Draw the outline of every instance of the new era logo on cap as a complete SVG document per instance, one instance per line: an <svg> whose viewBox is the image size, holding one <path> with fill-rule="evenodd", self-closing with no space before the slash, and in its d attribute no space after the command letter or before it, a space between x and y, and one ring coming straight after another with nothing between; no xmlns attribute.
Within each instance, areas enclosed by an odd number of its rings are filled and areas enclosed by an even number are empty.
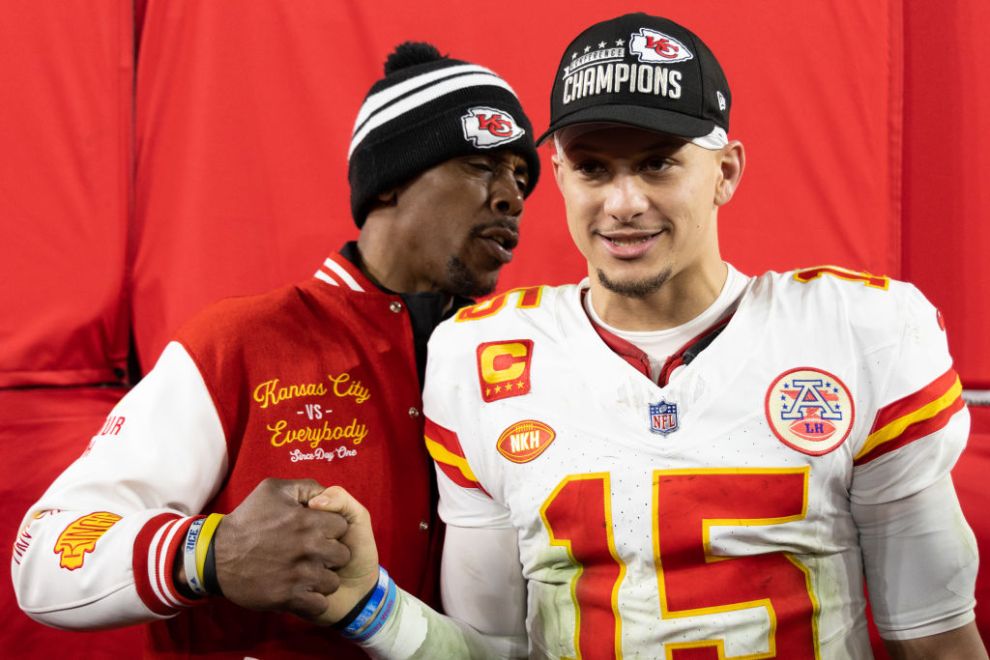
<svg viewBox="0 0 990 660"><path fill-rule="evenodd" d="M663 33L644 27L630 36L629 47L631 53L637 56L640 62L657 63L670 63L681 62L693 59L694 55L686 46L675 38Z"/></svg>
<svg viewBox="0 0 990 660"><path fill-rule="evenodd" d="M465 139L469 141L476 147L482 149L490 148L513 141L523 135L525 131L508 112L490 107L479 106L470 108L467 113L461 118Z"/></svg>

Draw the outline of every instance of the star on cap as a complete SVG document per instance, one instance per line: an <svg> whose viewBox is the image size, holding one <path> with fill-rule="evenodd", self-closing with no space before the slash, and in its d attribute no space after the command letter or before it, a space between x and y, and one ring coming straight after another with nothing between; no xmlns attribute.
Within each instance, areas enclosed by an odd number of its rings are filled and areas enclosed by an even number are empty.
<svg viewBox="0 0 990 660"><path fill-rule="evenodd" d="M586 46L584 49L584 53L586 53L590 51L591 47L592 46Z"/></svg>
<svg viewBox="0 0 990 660"><path fill-rule="evenodd" d="M598 43L598 48L604 48L606 45L607 44L603 41L602 41Z"/></svg>
<svg viewBox="0 0 990 660"><path fill-rule="evenodd" d="M624 40L620 38L616 40L615 45L620 47L624 45Z"/></svg>
<svg viewBox="0 0 990 660"><path fill-rule="evenodd" d="M572 60L576 58L577 57L577 53L575 52L574 54L573 52L571 56Z"/></svg>

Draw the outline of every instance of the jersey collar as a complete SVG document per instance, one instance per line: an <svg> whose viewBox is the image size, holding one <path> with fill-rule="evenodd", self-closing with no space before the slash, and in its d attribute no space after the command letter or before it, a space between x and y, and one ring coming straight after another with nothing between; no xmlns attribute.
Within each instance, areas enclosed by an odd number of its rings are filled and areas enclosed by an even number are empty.
<svg viewBox="0 0 990 660"><path fill-rule="evenodd" d="M687 342L679 349L667 358L660 372L657 383L661 388L666 386L673 371L679 367L690 363L724 330L734 314L734 310ZM649 356L633 344L597 324L587 312L584 302L588 289L581 289L581 307L595 331L603 341L611 350L646 377L650 378Z"/></svg>

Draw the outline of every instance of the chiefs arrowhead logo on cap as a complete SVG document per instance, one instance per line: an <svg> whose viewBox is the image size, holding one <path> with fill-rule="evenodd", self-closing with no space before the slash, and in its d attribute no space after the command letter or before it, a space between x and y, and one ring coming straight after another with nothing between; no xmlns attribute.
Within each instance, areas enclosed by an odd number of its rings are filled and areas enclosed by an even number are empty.
<svg viewBox="0 0 990 660"><path fill-rule="evenodd" d="M685 45L675 38L663 33L645 27L630 36L629 45L630 52L638 57L640 62L661 63L670 63L681 62L693 59L694 55Z"/></svg>
<svg viewBox="0 0 990 660"><path fill-rule="evenodd" d="M461 117L465 139L469 141L476 147L482 149L491 148L514 140L523 135L525 131L508 112L490 107L479 106L470 108L467 114Z"/></svg>
<svg viewBox="0 0 990 660"><path fill-rule="evenodd" d="M497 443L497 450L507 459L516 463L523 463L531 461L543 453L556 437L554 430L545 423L534 420L525 420L514 424L506 429L500 436Z"/></svg>

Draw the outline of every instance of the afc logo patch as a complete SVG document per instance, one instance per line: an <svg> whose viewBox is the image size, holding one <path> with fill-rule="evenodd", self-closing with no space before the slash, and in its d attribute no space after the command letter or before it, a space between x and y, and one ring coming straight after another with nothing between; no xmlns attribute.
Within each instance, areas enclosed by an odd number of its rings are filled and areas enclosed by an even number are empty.
<svg viewBox="0 0 990 660"><path fill-rule="evenodd" d="M465 139L472 143L477 149L488 149L515 140L524 134L525 130L519 126L513 117L505 111L489 107L478 106L469 109L467 114L461 117L462 125Z"/></svg>
<svg viewBox="0 0 990 660"><path fill-rule="evenodd" d="M629 46L630 53L637 56L640 62L653 63L673 63L687 61L693 59L694 55L682 42L666 34L645 27L630 35Z"/></svg>
<svg viewBox="0 0 990 660"><path fill-rule="evenodd" d="M478 373L482 399L487 402L528 394L530 390L530 371L533 348L533 340L518 339L509 341L481 343L477 348Z"/></svg>
<svg viewBox="0 0 990 660"><path fill-rule="evenodd" d="M677 405L662 400L656 404L649 404L650 431L665 436L678 430L679 426L678 419Z"/></svg>
<svg viewBox="0 0 990 660"><path fill-rule="evenodd" d="M824 455L838 448L851 432L854 420L854 403L848 388L838 377L826 371L810 367L799 367L780 374L768 388L765 400L765 414L773 433L786 445L800 452L814 456Z"/></svg>

